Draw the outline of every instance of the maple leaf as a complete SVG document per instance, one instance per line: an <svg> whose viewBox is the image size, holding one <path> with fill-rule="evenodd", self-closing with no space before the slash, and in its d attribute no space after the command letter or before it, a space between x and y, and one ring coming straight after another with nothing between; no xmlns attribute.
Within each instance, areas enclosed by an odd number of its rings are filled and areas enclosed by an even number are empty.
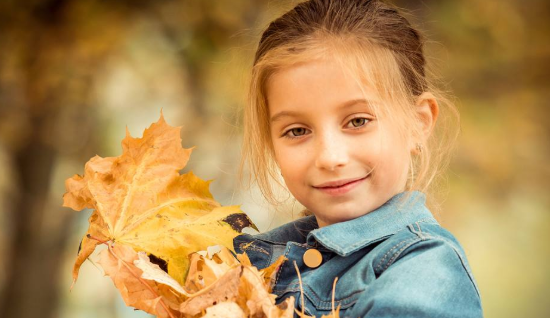
<svg viewBox="0 0 550 318"><path fill-rule="evenodd" d="M84 176L76 175L66 180L66 192L63 197L63 206L70 207L77 211L86 208L94 210L89 220L90 225L81 245L73 270L73 280L76 281L81 264L87 259L101 241L116 242L117 246L124 245L151 255L166 267L168 274L180 284L184 283L189 264L188 255L193 252L205 249L209 246L220 244L232 249L232 240L245 227L255 227L247 216L236 206L223 207L214 199L209 191L209 181L201 180L191 172L181 175L179 171L185 168L193 148L185 149L181 146L180 127L171 127L165 121L161 113L160 119L145 130L142 138L133 138L126 129L126 136L122 142L123 154L117 157L93 157L86 163Z"/></svg>

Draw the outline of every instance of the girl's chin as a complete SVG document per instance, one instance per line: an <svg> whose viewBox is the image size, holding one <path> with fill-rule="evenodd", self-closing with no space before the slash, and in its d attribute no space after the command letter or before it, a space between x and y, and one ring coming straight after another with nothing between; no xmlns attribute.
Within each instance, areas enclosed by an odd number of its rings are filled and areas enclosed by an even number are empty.
<svg viewBox="0 0 550 318"><path fill-rule="evenodd" d="M346 212L348 213L339 213L337 217L332 213L330 214L332 215L324 215L314 214L320 227L327 226L332 224L344 222L349 221L362 216L368 213L364 211L355 213L349 213L349 211Z"/></svg>

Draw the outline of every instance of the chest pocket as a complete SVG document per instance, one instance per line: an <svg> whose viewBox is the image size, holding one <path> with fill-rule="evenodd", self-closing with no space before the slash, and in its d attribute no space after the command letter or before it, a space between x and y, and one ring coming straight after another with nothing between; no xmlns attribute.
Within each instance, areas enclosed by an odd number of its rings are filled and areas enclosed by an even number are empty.
<svg viewBox="0 0 550 318"><path fill-rule="evenodd" d="M329 295L324 294L319 294L316 288L304 283L303 288L304 302L305 308L304 312L308 315L318 317L331 314L333 306L336 310L340 305L339 313L341 317L345 316L345 312L354 306L363 291L359 289L350 289L342 287L342 289L347 289L346 293L338 292L335 294L334 306L332 300L332 294L329 288ZM301 294L299 285L291 284L285 290L278 294L277 302L281 302L292 295L295 299L296 310L301 312Z"/></svg>
<svg viewBox="0 0 550 318"><path fill-rule="evenodd" d="M361 278L357 276L358 272L356 271L357 261L354 256L350 256L343 258L323 253L323 263L320 267L313 269L309 268L300 262L297 262L302 279L305 309L306 314L318 317L330 314L333 307L332 299L333 289L333 284L336 277L340 276L336 284L334 302L334 308L340 307L340 316L343 316L346 310L352 307L357 301L366 287ZM282 301L290 296L294 296L297 310L301 311L301 296L300 285L293 262L289 260L283 264L278 275L273 291L278 297L278 301Z"/></svg>

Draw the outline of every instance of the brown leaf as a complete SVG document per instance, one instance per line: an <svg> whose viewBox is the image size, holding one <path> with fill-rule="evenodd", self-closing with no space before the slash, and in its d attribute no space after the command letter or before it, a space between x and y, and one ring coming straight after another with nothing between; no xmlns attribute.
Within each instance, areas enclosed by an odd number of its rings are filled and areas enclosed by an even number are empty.
<svg viewBox="0 0 550 318"><path fill-rule="evenodd" d="M221 277L212 284L203 289L181 304L180 311L185 314L193 316L198 314L209 307L223 301L233 301L237 298L239 291L240 276L243 270L242 266L238 265L228 271Z"/></svg>
<svg viewBox="0 0 550 318"><path fill-rule="evenodd" d="M240 265L227 248L222 247L219 252L212 255L202 252L198 252L191 255L191 267L186 284L186 290L194 289L199 291L186 301L187 305L182 305L182 313L194 315L214 304L226 301L235 302L243 311L246 317L293 317L294 298L287 299L280 307L275 305L276 295L269 293L264 278L263 273L252 266L246 254L237 254L237 259L241 261ZM285 258L281 258L275 263L280 264ZM196 305L196 301L200 299L200 305ZM190 307L193 302L194 307Z"/></svg>
<svg viewBox="0 0 550 318"><path fill-rule="evenodd" d="M179 305L184 299L176 293L170 291L170 287L148 280L140 279L143 271L134 266L134 261L138 260L138 254L131 247L123 245L115 244L100 253L100 264L105 271L106 275L110 276L118 290L119 290L126 305L136 308L163 318L168 317L174 317L178 315Z"/></svg>

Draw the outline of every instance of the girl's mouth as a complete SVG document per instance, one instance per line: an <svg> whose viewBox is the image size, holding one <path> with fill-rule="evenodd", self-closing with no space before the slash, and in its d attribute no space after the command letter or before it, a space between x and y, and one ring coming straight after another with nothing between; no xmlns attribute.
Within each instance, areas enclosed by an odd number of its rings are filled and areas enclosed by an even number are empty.
<svg viewBox="0 0 550 318"><path fill-rule="evenodd" d="M323 186L313 187L323 192L324 193L335 196L344 194L348 192L357 186L365 180L370 174L366 176L365 177L348 182L343 184L331 186Z"/></svg>

